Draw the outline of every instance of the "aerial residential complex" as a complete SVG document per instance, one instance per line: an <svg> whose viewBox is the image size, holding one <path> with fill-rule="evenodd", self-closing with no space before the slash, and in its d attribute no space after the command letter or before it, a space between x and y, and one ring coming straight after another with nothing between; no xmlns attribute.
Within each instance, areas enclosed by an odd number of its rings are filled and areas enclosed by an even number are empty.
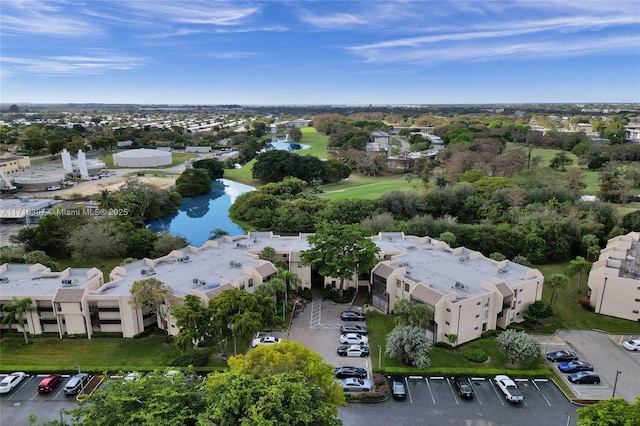
<svg viewBox="0 0 640 426"><path fill-rule="evenodd" d="M26 329L31 334L56 333L62 338L66 335L85 335L90 338L94 332L121 333L122 337L129 338L159 323L156 315L132 307L130 288L135 281L153 277L172 287L175 297L182 298L189 294L197 295L204 304L225 290L234 288L251 292L278 271L272 263L258 256L266 246L276 250L276 259L283 260L298 277L302 288L337 286L338 279L320 276L317 271L301 264L300 253L311 248L307 240L309 233L292 237L276 235L268 232L252 232L247 234L207 241L202 247L189 246L156 259L143 259L116 267L110 272L108 282L104 282L102 273L98 268L84 269L69 268L61 272L52 272L42 265L6 264L0 266L0 305L10 304L13 298L30 297L37 310L26 317ZM482 332L522 321L522 313L532 303L541 298L544 276L537 270L507 261L495 261L462 247L452 248L445 243L428 237L407 236L402 233L382 233L371 238L380 247L380 261L368 277L356 277L344 285L371 292L373 307L389 313L400 298L427 304L434 310L433 341L447 341L447 335L456 334L458 344L478 338ZM170 317L167 328L172 336L179 331Z"/></svg>
<svg viewBox="0 0 640 426"><path fill-rule="evenodd" d="M597 313L635 321L640 320L640 232L630 232L630 233L610 239L605 248L601 251L598 261L594 262L590 271L588 283L590 299L590 303Z"/></svg>

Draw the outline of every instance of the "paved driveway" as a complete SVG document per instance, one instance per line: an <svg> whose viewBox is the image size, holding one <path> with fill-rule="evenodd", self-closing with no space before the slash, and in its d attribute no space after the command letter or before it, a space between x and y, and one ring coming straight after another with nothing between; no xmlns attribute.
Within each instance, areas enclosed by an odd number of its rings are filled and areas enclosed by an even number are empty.
<svg viewBox="0 0 640 426"><path fill-rule="evenodd" d="M340 318L340 313L344 310L350 309L362 311L359 307L352 307L348 305L337 305L327 300L316 299L307 303L301 313L293 319L289 332L274 333L276 336L299 342L320 354L326 363L335 366L352 366L366 369L371 375L371 357L343 357L338 355L336 351L338 347L343 345L339 342L340 326L344 323ZM371 352L377 348L370 348ZM355 322L364 325L364 322Z"/></svg>
<svg viewBox="0 0 640 426"><path fill-rule="evenodd" d="M601 383L597 385L579 385L569 384L578 398L591 399L607 399L612 397L615 385L615 396L624 398L631 403L636 396L640 396L640 352L633 352L625 350L621 345L617 336L601 332L584 330L578 331L561 330L547 342L542 342L547 352L566 349L575 351L581 360L593 365L594 369L601 376Z"/></svg>

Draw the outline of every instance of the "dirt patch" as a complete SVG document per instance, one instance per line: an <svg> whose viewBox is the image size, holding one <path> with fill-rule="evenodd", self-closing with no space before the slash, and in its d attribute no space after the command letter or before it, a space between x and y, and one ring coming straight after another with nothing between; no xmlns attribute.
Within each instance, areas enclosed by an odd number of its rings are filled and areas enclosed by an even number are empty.
<svg viewBox="0 0 640 426"><path fill-rule="evenodd" d="M81 196L90 196L99 193L104 190L115 191L119 189L125 182L126 178L123 176L118 176L96 181L86 182L74 187L55 192L55 194L65 199L69 199L73 198L73 194L77 194ZM169 189L175 185L175 182L178 176L176 175L169 175L165 176L143 176L137 177L140 181L164 189Z"/></svg>

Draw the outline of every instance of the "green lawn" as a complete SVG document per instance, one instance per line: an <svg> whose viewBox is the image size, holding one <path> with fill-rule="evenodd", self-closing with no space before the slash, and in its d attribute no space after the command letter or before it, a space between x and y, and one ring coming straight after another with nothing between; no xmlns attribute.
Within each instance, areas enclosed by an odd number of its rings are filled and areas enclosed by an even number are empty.
<svg viewBox="0 0 640 426"><path fill-rule="evenodd" d="M586 296L588 275L583 273L581 291L578 295L578 275L570 279L569 285L564 289L559 290L558 299L554 307L556 319L544 327L539 327L531 331L538 333L553 333L558 329L582 329L587 330L596 329L611 333L640 334L640 323L593 313L583 309L578 302L578 298ZM553 273L563 274L569 263L555 264L533 266L542 272L547 281ZM552 291L546 284L543 289L542 300L549 303Z"/></svg>
<svg viewBox="0 0 640 426"><path fill-rule="evenodd" d="M329 138L325 135L318 133L314 127L307 127L305 128L301 128L302 134L302 138L300 142L302 144L311 145L310 149L302 150L295 152L300 155L310 155L315 156L321 159L327 159L327 144Z"/></svg>
<svg viewBox="0 0 640 426"><path fill-rule="evenodd" d="M423 187L419 182L414 180L411 184L407 183L403 175L401 176L397 175L374 177L352 174L347 181L339 183L322 186L323 193L317 195L320 197L331 200L350 198L357 198L376 199L381 197L384 193L395 190L401 190L406 191L411 190L422 191Z"/></svg>

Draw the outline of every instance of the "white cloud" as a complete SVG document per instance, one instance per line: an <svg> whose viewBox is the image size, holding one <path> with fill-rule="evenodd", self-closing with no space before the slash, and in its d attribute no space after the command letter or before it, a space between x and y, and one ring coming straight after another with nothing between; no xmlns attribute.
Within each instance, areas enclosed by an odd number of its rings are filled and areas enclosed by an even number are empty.
<svg viewBox="0 0 640 426"><path fill-rule="evenodd" d="M10 57L4 56L0 59L9 72L28 72L43 75L92 75L105 73L112 70L127 70L137 68L147 61L145 58L121 55L106 51L96 51L94 50L85 55L64 56L52 56L40 58L30 58Z"/></svg>
<svg viewBox="0 0 640 426"><path fill-rule="evenodd" d="M299 17L302 21L316 26L322 28L339 28L352 25L362 25L367 23L366 20L353 14L345 13L341 13L322 15L322 16L314 14L310 12L306 12Z"/></svg>
<svg viewBox="0 0 640 426"><path fill-rule="evenodd" d="M3 35L10 34L37 34L55 36L85 36L89 34L95 34L100 32L100 28L90 22L66 13L63 9L62 4L53 2L46 3L35 1L16 2L12 1L2 2L2 13L0 13L0 25Z"/></svg>
<svg viewBox="0 0 640 426"><path fill-rule="evenodd" d="M202 1L177 2L173 3L160 1L150 2L141 2L125 2L124 5L139 11L144 11L145 16L155 16L160 17L168 22L188 24L215 25L239 25L244 23L246 19L260 12L261 7L257 6L252 6L240 7L233 3Z"/></svg>

